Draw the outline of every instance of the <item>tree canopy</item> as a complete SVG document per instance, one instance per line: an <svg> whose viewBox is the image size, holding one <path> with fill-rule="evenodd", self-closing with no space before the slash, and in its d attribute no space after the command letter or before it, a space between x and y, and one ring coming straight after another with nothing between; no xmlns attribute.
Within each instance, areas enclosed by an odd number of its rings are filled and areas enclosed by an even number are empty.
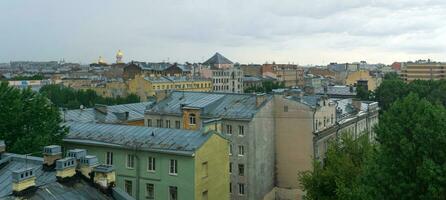
<svg viewBox="0 0 446 200"><path fill-rule="evenodd" d="M135 94L131 94L126 97L119 97L115 98L107 97L103 97L99 95L93 90L89 89L85 90L76 90L72 88L61 85L44 85L40 90L40 92L49 98L56 106L71 109L78 109L82 105L88 107L92 107L96 104L113 105L119 104L134 103L140 102L140 98Z"/></svg>
<svg viewBox="0 0 446 200"><path fill-rule="evenodd" d="M46 97L29 89L19 89L8 86L8 84L3 82L4 83L0 83L0 139L5 140L8 152L21 153L21 154L30 153L41 152L43 146L53 144L59 144L68 130L60 124L62 121L58 108L53 105Z"/></svg>
<svg viewBox="0 0 446 200"><path fill-rule="evenodd" d="M246 88L244 92L247 93L257 92L260 93L268 93L272 91L273 89L284 88L285 88L285 84L282 82L275 82L271 81L267 80L269 81L263 81L261 86L256 87L256 86L251 87L247 88Z"/></svg>

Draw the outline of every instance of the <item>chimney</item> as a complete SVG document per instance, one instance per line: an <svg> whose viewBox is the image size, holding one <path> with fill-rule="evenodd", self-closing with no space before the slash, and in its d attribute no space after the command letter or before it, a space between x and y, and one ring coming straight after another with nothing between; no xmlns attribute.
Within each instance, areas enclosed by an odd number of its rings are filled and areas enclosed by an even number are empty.
<svg viewBox="0 0 446 200"><path fill-rule="evenodd" d="M85 177L92 180L94 176L93 175L93 168L99 165L99 163L97 157L92 155L88 155L86 156L81 158L80 161L79 168L79 172Z"/></svg>
<svg viewBox="0 0 446 200"><path fill-rule="evenodd" d="M129 117L129 112L127 111L123 112L114 112L114 113L118 120L123 121L127 121Z"/></svg>
<svg viewBox="0 0 446 200"><path fill-rule="evenodd" d="M68 180L76 174L76 169L75 171L76 165L77 163L75 158L73 157L67 157L56 161L56 177L59 182L65 182Z"/></svg>
<svg viewBox="0 0 446 200"><path fill-rule="evenodd" d="M263 93L264 94L256 94L256 107L260 107L265 101L267 99L267 95Z"/></svg>
<svg viewBox="0 0 446 200"><path fill-rule="evenodd" d="M358 99L352 99L352 104L353 108L355 108L358 112L361 111L361 106L362 102Z"/></svg>
<svg viewBox="0 0 446 200"><path fill-rule="evenodd" d="M76 162L76 169L80 169L80 165L79 164L81 159L85 157L87 155L87 151L84 149L70 149L72 150L68 150L67 155L68 157L72 157L75 158Z"/></svg>
<svg viewBox="0 0 446 200"><path fill-rule="evenodd" d="M43 155L44 163L43 161L44 168L53 168L54 166L55 161L62 158L62 155L61 146L57 145L52 145L48 146L45 146L43 150Z"/></svg>
<svg viewBox="0 0 446 200"><path fill-rule="evenodd" d="M100 104L96 104L94 108L95 111L98 112L99 112L105 115L107 114L107 106L105 105Z"/></svg>
<svg viewBox="0 0 446 200"><path fill-rule="evenodd" d="M156 103L158 103L163 100L169 96L169 91L167 90L160 90L162 91L157 91L155 95L156 95Z"/></svg>
<svg viewBox="0 0 446 200"><path fill-rule="evenodd" d="M21 196L27 193L26 191L32 190L36 185L35 183L36 179L35 172L33 168L24 168L22 169L16 170L12 172L13 188L13 195L17 196Z"/></svg>
<svg viewBox="0 0 446 200"><path fill-rule="evenodd" d="M94 176L94 183L98 185L99 186L101 190L105 191L112 187L114 187L115 183L115 177L116 177L114 168L110 165L102 165L102 164L93 168Z"/></svg>

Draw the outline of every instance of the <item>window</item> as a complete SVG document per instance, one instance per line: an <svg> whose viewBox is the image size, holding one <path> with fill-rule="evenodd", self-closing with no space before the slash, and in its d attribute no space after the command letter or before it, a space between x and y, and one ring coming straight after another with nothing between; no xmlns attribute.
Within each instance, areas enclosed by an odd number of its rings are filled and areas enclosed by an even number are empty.
<svg viewBox="0 0 446 200"><path fill-rule="evenodd" d="M333 114L331 114L331 124L333 124Z"/></svg>
<svg viewBox="0 0 446 200"><path fill-rule="evenodd" d="M169 200L178 200L178 190L177 192L178 188L175 186L169 186Z"/></svg>
<svg viewBox="0 0 446 200"><path fill-rule="evenodd" d="M173 175L177 175L177 160L171 159L170 162L169 174Z"/></svg>
<svg viewBox="0 0 446 200"><path fill-rule="evenodd" d="M240 183L238 184L239 188L239 195L244 195L245 193L245 185L242 183Z"/></svg>
<svg viewBox="0 0 446 200"><path fill-rule="evenodd" d="M125 180L124 185L125 192L131 196L132 196L132 181L128 180Z"/></svg>
<svg viewBox="0 0 446 200"><path fill-rule="evenodd" d="M162 119L158 119L157 122L157 127L158 127L162 128L163 126L163 120Z"/></svg>
<svg viewBox="0 0 446 200"><path fill-rule="evenodd" d="M288 106L284 106L284 112L288 112Z"/></svg>
<svg viewBox="0 0 446 200"><path fill-rule="evenodd" d="M170 120L166 120L166 128L171 128L170 124Z"/></svg>
<svg viewBox="0 0 446 200"><path fill-rule="evenodd" d="M240 125L239 126L239 136L244 136L244 126Z"/></svg>
<svg viewBox="0 0 446 200"><path fill-rule="evenodd" d="M180 121L175 121L175 128L180 129Z"/></svg>
<svg viewBox="0 0 446 200"><path fill-rule="evenodd" d="M208 177L208 162L203 162L202 164L202 168L203 172L202 170L203 176L201 177L205 178Z"/></svg>
<svg viewBox="0 0 446 200"><path fill-rule="evenodd" d="M202 200L208 200L208 191L207 190L203 192L202 195Z"/></svg>
<svg viewBox="0 0 446 200"><path fill-rule="evenodd" d="M232 173L232 167L233 163L231 161L229 164L229 173Z"/></svg>
<svg viewBox="0 0 446 200"><path fill-rule="evenodd" d="M243 164L239 164L238 167L239 172L239 176L244 176L244 165Z"/></svg>
<svg viewBox="0 0 446 200"><path fill-rule="evenodd" d="M232 182L230 182L229 185L229 193L232 193Z"/></svg>
<svg viewBox="0 0 446 200"><path fill-rule="evenodd" d="M127 157L127 163L126 161L127 165L127 168L134 168L134 160L135 156L132 154L128 154Z"/></svg>
<svg viewBox="0 0 446 200"><path fill-rule="evenodd" d="M239 149L238 147L239 151L238 154L239 156L243 156L244 154L244 146L243 145L239 145Z"/></svg>
<svg viewBox="0 0 446 200"><path fill-rule="evenodd" d="M326 125L326 117L324 115L324 119L323 124L325 128ZM325 101L324 100L324 102L325 102Z"/></svg>
<svg viewBox="0 0 446 200"><path fill-rule="evenodd" d="M156 162L155 157L149 157L148 160L148 171L153 172L155 172L156 168L156 166L155 168Z"/></svg>
<svg viewBox="0 0 446 200"><path fill-rule="evenodd" d="M229 155L232 155L233 151L233 146L231 143L229 146Z"/></svg>
<svg viewBox="0 0 446 200"><path fill-rule="evenodd" d="M147 126L150 127L152 126L152 120L151 119L147 119Z"/></svg>
<svg viewBox="0 0 446 200"><path fill-rule="evenodd" d="M230 125L226 125L226 130L227 134L230 134L231 136L232 132L232 126Z"/></svg>
<svg viewBox="0 0 446 200"><path fill-rule="evenodd" d="M113 165L113 152L107 152L106 155L106 164L109 165Z"/></svg>
<svg viewBox="0 0 446 200"><path fill-rule="evenodd" d="M195 125L196 123L196 115L192 113L190 114L189 115L189 124L191 125Z"/></svg>
<svg viewBox="0 0 446 200"><path fill-rule="evenodd" d="M154 184L147 183L146 186L146 195L147 199L151 200L155 199L155 188Z"/></svg>

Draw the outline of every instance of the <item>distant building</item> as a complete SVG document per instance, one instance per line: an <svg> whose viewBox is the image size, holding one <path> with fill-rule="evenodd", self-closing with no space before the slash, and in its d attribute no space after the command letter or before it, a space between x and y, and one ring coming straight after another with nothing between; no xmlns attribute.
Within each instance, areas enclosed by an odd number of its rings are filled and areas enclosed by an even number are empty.
<svg viewBox="0 0 446 200"><path fill-rule="evenodd" d="M217 53L202 64L202 65L206 67L200 70L200 75L203 77L212 79L213 89L211 90L215 92L236 93L243 93L243 76L244 78L243 71L238 67L234 67L233 62L218 53Z"/></svg>
<svg viewBox="0 0 446 200"><path fill-rule="evenodd" d="M200 77L178 76L142 76L135 76L135 78L128 81L128 92L133 93L139 96L142 101L147 101L146 100L156 96L156 93L160 91L174 90L179 91L197 91L208 92L212 91L212 84L211 79L208 79Z"/></svg>
<svg viewBox="0 0 446 200"><path fill-rule="evenodd" d="M135 199L191 199L203 200L207 199L224 200L229 199L229 167L228 156L229 148L228 141L213 130L183 130L163 128L157 128L117 125L85 123L68 123L70 130L69 134L63 139L66 149L78 148L87 150L89 154L97 156L98 161L114 167L116 175L116 187L123 190Z"/></svg>
<svg viewBox="0 0 446 200"><path fill-rule="evenodd" d="M291 87L296 86L302 87L304 84L304 72L303 68L296 66L298 65L290 64L278 64L272 63L274 64L263 64L262 67L262 74L263 76L267 76L275 78L279 81L284 83L286 88L287 87Z"/></svg>
<svg viewBox="0 0 446 200"><path fill-rule="evenodd" d="M446 63L439 62L435 62L428 60L426 61L422 60L418 60L420 61L412 62L406 62L401 64L401 72L400 74L401 78L407 82L410 82L416 80L441 80L445 79L446 75Z"/></svg>
<svg viewBox="0 0 446 200"><path fill-rule="evenodd" d="M345 83L347 85L356 85L358 81L366 81L367 86L368 90L374 91L379 85L381 82L381 78L371 76L369 71L361 70L353 72L349 72L346 78Z"/></svg>

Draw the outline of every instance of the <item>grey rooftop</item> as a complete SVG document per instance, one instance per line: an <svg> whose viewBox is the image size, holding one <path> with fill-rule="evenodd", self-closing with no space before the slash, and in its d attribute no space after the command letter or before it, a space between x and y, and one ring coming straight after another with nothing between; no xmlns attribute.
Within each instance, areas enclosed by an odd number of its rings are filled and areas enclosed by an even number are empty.
<svg viewBox="0 0 446 200"><path fill-rule="evenodd" d="M193 155L195 151L201 147L213 133L206 134L201 131L194 131L178 129L156 128L137 126L102 124L71 122L66 124L70 129L69 134L64 139L65 142L88 145L130 149L137 149L146 151L184 155Z"/></svg>
<svg viewBox="0 0 446 200"><path fill-rule="evenodd" d="M220 53L216 52L218 53L213 54L215 55L213 56L203 63L204 65L208 65L225 64L233 64L233 62L228 59L220 54Z"/></svg>
<svg viewBox="0 0 446 200"><path fill-rule="evenodd" d="M173 91L163 100L158 103L154 104L146 110L146 114L161 114L181 116L183 107L190 108L201 109L201 116L206 119L207 118L240 119L251 120L260 108L256 104L256 94L217 93L201 92L189 92ZM266 102L271 100L272 96L268 95L266 101Z"/></svg>

